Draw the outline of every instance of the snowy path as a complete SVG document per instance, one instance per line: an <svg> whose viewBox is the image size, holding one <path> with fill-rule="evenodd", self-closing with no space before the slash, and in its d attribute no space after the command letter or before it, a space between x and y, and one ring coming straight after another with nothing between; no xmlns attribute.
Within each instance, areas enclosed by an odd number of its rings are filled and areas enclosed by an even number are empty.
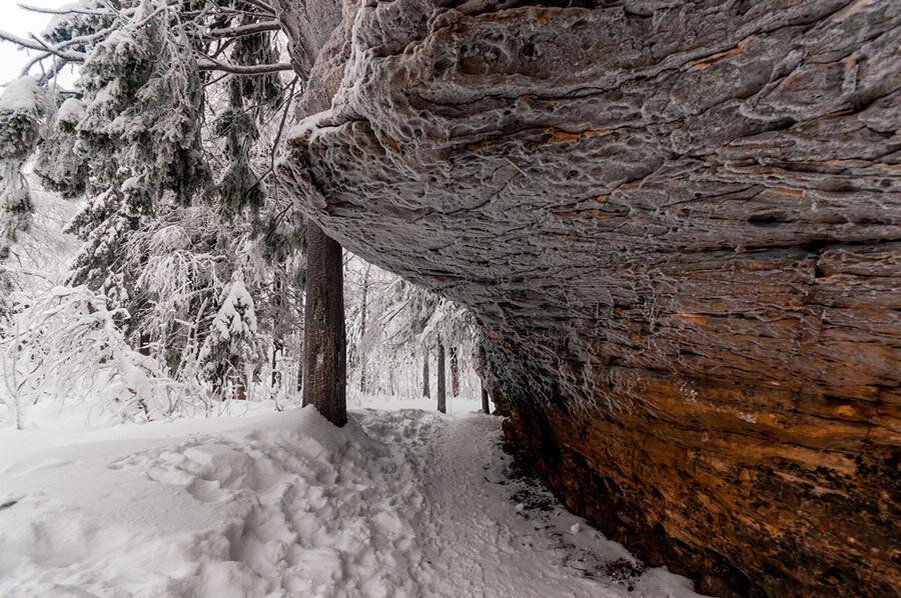
<svg viewBox="0 0 901 598"><path fill-rule="evenodd" d="M659 569L644 570L627 552L561 509L548 494L527 481L509 478L509 458L499 449L500 419L477 414L453 417L415 410L355 412L350 425L340 431L329 425L310 409L260 417L163 423L72 435L70 444L55 436L50 448L41 448L40 433L23 443L21 432L0 431L0 596L149 596L202 597L309 596L343 598L491 597L528 598L634 596L691 596L688 581Z"/></svg>
<svg viewBox="0 0 901 598"><path fill-rule="evenodd" d="M626 550L580 523L580 519L564 511L549 494L527 482L508 479L509 457L500 450L499 419L477 414L454 419L407 411L375 414L372 420L361 418L368 433L394 445L405 445L422 481L426 504L420 529L425 545L425 567L422 573L424 595L433 596L485 598L506 596L520 598L627 596L687 596L687 581L659 569L645 572ZM532 509L514 499L523 499L538 509Z"/></svg>

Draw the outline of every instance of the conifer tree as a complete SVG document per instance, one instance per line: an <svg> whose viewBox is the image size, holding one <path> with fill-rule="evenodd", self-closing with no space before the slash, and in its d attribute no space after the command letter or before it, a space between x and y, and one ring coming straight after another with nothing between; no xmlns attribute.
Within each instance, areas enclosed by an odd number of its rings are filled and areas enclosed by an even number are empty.
<svg viewBox="0 0 901 598"><path fill-rule="evenodd" d="M26 76L8 85L0 98L0 252L4 251L5 243L14 240L17 232L26 229L32 209L29 189L20 169L39 143L43 122L49 109L46 91L41 88L36 80Z"/></svg>
<svg viewBox="0 0 901 598"><path fill-rule="evenodd" d="M205 376L214 382L214 387L221 393L228 393L231 398L245 399L249 379L253 376L259 355L256 341L257 323L254 302L245 285L242 274L236 271L227 287L223 291L211 329L200 352L200 360Z"/></svg>
<svg viewBox="0 0 901 598"><path fill-rule="evenodd" d="M0 265L10 257L11 245L22 231L28 229L32 211L32 201L27 182L21 170L24 163L34 150L39 140L49 107L47 103L47 94L32 77L25 77L7 85L0 99ZM4 269L0 269L0 331L11 308L10 298L13 286L11 277Z"/></svg>
<svg viewBox="0 0 901 598"><path fill-rule="evenodd" d="M69 283L104 293L132 345L166 363L169 372L195 375L211 383L220 396L228 378L221 373L257 368L260 329L274 336L279 325L269 320L266 327L244 326L224 337L220 319L233 289L243 288L235 308L252 305L265 313L290 313L290 301L300 306L304 277L297 274L304 224L289 198L281 196L274 172L275 151L284 130L297 81L290 65L277 61L284 43L274 11L266 4L249 0L85 0L55 11L54 23L43 35L25 38L0 31L0 39L38 52L26 70L41 70L43 75L20 81L45 95L47 109L38 115L0 117L0 139L19 139L14 156L18 162L37 152L36 173L44 185L66 197L86 197L85 206L68 228L86 242L75 262ZM59 93L53 79L67 64L78 64L80 76L74 90ZM28 214L28 201L18 201L15 210ZM279 330L277 343L283 345L286 334Z"/></svg>

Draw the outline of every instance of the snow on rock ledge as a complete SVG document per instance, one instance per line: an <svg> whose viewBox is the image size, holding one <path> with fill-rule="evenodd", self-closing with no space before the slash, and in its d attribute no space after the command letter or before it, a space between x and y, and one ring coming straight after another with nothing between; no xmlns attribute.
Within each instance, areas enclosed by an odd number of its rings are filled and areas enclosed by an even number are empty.
<svg viewBox="0 0 901 598"><path fill-rule="evenodd" d="M284 169L307 213L351 251L473 308L486 332L493 393L514 406L508 432L566 503L648 558L695 575L702 592L755 595L893 595L901 583L898 546L901 494L898 467L901 390L901 58L901 4L892 1L808 0L745 2L539 2L398 0L386 2L319 0L303 4L280 1L298 69L311 74L300 115L331 111L293 138Z"/></svg>

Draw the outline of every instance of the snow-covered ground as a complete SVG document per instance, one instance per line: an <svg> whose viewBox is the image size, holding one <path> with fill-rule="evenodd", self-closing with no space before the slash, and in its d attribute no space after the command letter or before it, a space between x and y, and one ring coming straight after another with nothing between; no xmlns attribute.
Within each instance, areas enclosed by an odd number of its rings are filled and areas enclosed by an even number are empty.
<svg viewBox="0 0 901 598"><path fill-rule="evenodd" d="M567 512L533 483L510 476L510 460L500 447L500 418L478 414L475 402L451 401L452 414L447 416L395 401L374 409L354 410L348 427L335 429L310 408L274 413L269 403L235 403L219 417L91 428L69 408L65 419L48 411L31 413L41 424L26 431L0 430L0 597L110 596L248 597L257 596L349 597L509 597L690 596L690 582L660 569L643 569L623 547L608 540ZM432 408L431 402L412 402L416 407Z"/></svg>

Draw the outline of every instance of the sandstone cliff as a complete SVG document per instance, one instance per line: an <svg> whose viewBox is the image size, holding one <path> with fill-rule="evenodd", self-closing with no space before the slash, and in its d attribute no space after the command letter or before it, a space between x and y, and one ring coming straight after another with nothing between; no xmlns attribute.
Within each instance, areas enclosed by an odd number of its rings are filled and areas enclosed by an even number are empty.
<svg viewBox="0 0 901 598"><path fill-rule="evenodd" d="M893 0L632 1L402 0L280 0L295 64L309 80L285 170L308 214L348 249L472 308L486 332L487 376L493 393L513 405L507 434L568 505L649 560L696 577L700 591L724 595L896 595L901 583L899 444L901 431L901 3Z"/></svg>

